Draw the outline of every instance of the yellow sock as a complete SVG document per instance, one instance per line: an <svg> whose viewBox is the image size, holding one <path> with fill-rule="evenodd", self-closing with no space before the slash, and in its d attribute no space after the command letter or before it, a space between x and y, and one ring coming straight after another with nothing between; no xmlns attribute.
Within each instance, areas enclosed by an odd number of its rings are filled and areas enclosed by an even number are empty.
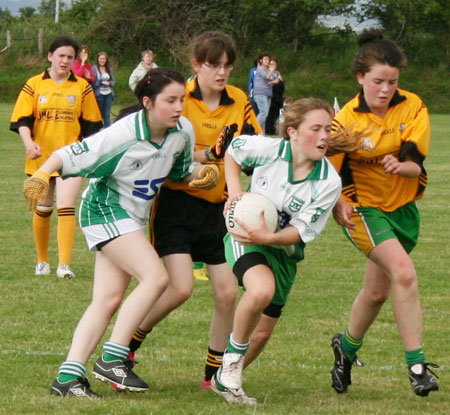
<svg viewBox="0 0 450 415"><path fill-rule="evenodd" d="M51 216L54 207L37 206L33 216L33 232L37 254L37 263L45 262L49 263L48 249L50 236Z"/></svg>
<svg viewBox="0 0 450 415"><path fill-rule="evenodd" d="M74 242L75 232L76 227L75 218L75 207L65 207L63 208L58 208L58 216L57 235L59 258L59 265L62 264L70 265L71 256Z"/></svg>

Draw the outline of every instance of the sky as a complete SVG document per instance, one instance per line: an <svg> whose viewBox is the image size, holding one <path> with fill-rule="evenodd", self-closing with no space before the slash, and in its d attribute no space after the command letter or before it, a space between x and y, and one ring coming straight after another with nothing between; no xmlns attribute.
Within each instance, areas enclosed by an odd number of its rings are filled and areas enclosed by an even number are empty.
<svg viewBox="0 0 450 415"><path fill-rule="evenodd" d="M0 7L3 11L7 7L13 15L19 15L18 10L23 7L29 6L35 8L37 11L42 0L0 0ZM355 19L351 18L339 17L328 17L325 22L321 18L320 20L332 27L342 25L347 22L357 31L363 30L366 27L373 25L374 23L373 21L369 21L358 25ZM61 2L65 1L65 4L69 4L72 2L69 0L60 0Z"/></svg>
<svg viewBox="0 0 450 415"><path fill-rule="evenodd" d="M0 0L0 7L3 11L7 7L13 15L19 15L18 10L21 8L29 6L35 8L37 11L41 1L42 0ZM66 4L70 4L70 1L65 1Z"/></svg>

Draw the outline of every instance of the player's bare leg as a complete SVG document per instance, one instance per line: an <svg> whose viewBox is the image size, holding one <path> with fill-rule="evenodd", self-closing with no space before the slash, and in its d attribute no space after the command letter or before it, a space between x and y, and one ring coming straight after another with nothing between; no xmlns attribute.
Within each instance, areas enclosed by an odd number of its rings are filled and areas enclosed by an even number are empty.
<svg viewBox="0 0 450 415"><path fill-rule="evenodd" d="M250 338L250 343L249 348L245 356L244 368L248 367L261 353L267 343L271 337L274 329L280 318L271 317L264 314L261 317Z"/></svg>
<svg viewBox="0 0 450 415"><path fill-rule="evenodd" d="M215 350L225 350L227 338L231 331L233 323L234 312L237 293L237 285L236 278L227 263L216 265L208 265L214 298L214 311L210 326L210 347Z"/></svg>
<svg viewBox="0 0 450 415"><path fill-rule="evenodd" d="M148 315L144 318L139 327L141 329L147 331L154 327L158 323L166 317L172 311L184 303L191 296L194 283L192 273L192 261L190 255L186 254L172 254L164 257L164 263L169 276L169 284L164 292L157 301Z"/></svg>

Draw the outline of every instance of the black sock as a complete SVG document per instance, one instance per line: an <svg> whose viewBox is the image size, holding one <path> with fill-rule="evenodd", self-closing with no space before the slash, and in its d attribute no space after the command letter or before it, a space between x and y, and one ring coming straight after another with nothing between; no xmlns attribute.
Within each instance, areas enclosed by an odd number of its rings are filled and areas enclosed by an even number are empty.
<svg viewBox="0 0 450 415"><path fill-rule="evenodd" d="M131 353L132 352L134 352L139 349L139 348L146 337L152 330L152 327L150 330L146 331L142 330L138 328L133 336L133 337L129 345Z"/></svg>
<svg viewBox="0 0 450 415"><path fill-rule="evenodd" d="M220 367L221 365L224 352L217 351L213 350L209 347L208 348L208 353L207 358L205 362L205 376L206 380L210 380Z"/></svg>

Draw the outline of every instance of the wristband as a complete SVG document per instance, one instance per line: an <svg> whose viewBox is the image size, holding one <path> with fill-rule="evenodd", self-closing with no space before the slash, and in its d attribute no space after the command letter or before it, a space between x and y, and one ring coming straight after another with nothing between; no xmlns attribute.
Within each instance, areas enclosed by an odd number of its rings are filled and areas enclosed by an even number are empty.
<svg viewBox="0 0 450 415"><path fill-rule="evenodd" d="M212 152L212 151L210 146L209 146L205 148L205 156L208 162L209 161L216 161L217 159Z"/></svg>
<svg viewBox="0 0 450 415"><path fill-rule="evenodd" d="M50 176L50 174L42 170L37 170L33 173L32 177L40 179L46 182L49 182Z"/></svg>

